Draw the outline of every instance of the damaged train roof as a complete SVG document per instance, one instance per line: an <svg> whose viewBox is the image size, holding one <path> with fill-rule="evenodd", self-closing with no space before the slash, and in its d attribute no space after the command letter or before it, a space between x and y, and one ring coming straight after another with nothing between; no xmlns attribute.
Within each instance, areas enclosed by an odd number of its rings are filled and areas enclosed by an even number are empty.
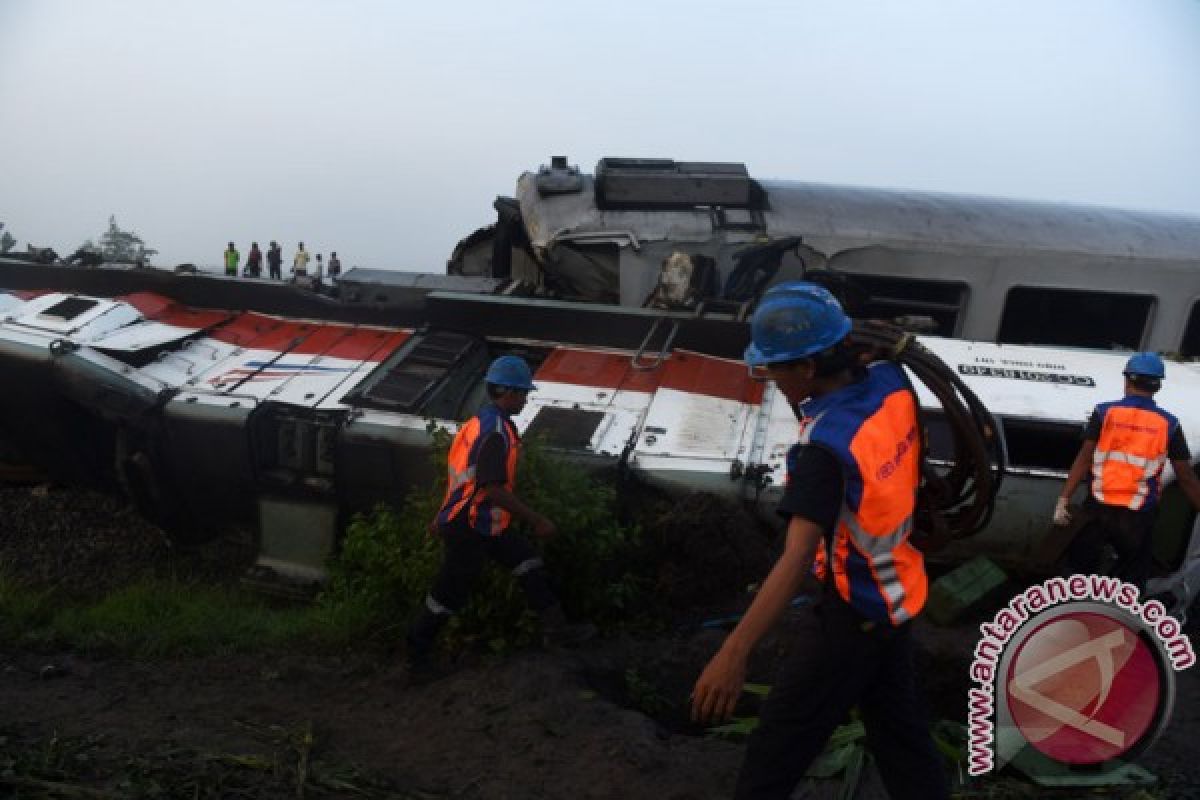
<svg viewBox="0 0 1200 800"><path fill-rule="evenodd" d="M639 240L704 241L716 225L776 239L800 235L820 250L820 241L837 242L836 250L849 246L930 243L946 248L1055 252L1190 261L1200 253L1200 217L1186 215L923 191L844 186L800 181L753 179L742 164L676 162L664 159L601 159L593 176L576 171L574 183L553 182L554 175L572 169L563 164L520 175L515 193L533 246L546 249L559 241L580 240L590 236L627 234ZM609 201L614 171L624 180L618 202ZM745 189L731 190L729 185L743 181Z"/></svg>

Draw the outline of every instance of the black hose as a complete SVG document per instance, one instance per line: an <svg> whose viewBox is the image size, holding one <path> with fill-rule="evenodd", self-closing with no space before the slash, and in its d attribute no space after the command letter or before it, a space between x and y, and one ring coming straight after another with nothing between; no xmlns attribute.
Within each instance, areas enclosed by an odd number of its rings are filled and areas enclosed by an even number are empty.
<svg viewBox="0 0 1200 800"><path fill-rule="evenodd" d="M917 342L912 335L891 324L874 320L856 320L850 336L851 343L865 360L887 359L907 367L931 392L941 404L953 439L953 461L946 470L940 471L928 462L927 436L920 421L920 460L922 476L915 527L925 539L924 548L933 549L949 540L971 536L984 528L992 517L997 493L1007 464L1007 455L994 417L969 387L936 355Z"/></svg>

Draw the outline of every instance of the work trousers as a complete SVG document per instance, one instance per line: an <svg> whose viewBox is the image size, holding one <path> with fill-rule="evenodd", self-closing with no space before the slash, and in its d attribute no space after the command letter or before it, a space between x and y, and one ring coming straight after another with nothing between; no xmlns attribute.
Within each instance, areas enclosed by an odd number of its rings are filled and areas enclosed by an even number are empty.
<svg viewBox="0 0 1200 800"><path fill-rule="evenodd" d="M443 562L429 595L434 603L451 613L459 611L466 605L472 588L488 558L511 571L519 581L533 611L541 612L557 601L550 588L541 557L529 542L517 533L508 530L497 536L485 536L457 521L440 529L444 547Z"/></svg>
<svg viewBox="0 0 1200 800"><path fill-rule="evenodd" d="M837 726L847 721L850 709L858 705L865 728L867 742L892 800L936 800L949 797L944 770L933 744L924 707L916 690L910 626L872 625L840 599L827 596L815 607L802 612L801 628L761 709L759 726L750 737L735 796L741 800L788 799Z"/></svg>
<svg viewBox="0 0 1200 800"><path fill-rule="evenodd" d="M275 263L269 263L269 276L271 279L280 280L282 279L281 270L281 264Z"/></svg>
<svg viewBox="0 0 1200 800"><path fill-rule="evenodd" d="M1090 502L1084 505L1083 513L1087 516L1068 549L1065 570L1065 574L1094 574L1101 568L1104 545L1111 545L1118 556L1112 571L1113 575L1143 590L1150 575L1152 564L1153 530L1156 514L1152 511L1135 511L1125 508Z"/></svg>

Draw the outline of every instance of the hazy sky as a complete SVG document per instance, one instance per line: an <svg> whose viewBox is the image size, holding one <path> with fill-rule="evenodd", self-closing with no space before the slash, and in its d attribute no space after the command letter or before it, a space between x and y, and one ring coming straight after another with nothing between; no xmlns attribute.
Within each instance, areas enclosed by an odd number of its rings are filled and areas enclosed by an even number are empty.
<svg viewBox="0 0 1200 800"><path fill-rule="evenodd" d="M517 175L561 153L589 171L605 155L744 161L756 177L927 189L1200 213L1200 3L1195 0L840 0L777 2L400 2L335 0L0 0L0 219L19 240L69 250L104 230L110 213L161 251L156 264L217 264L226 242L281 241L288 256L300 239L313 251L337 250L349 265L440 271L456 240L493 220L493 196L513 193Z"/></svg>

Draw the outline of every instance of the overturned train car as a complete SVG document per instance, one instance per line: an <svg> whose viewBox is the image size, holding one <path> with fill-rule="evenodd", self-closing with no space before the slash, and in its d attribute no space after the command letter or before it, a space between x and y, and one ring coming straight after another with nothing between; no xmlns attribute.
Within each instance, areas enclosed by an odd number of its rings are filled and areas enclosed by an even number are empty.
<svg viewBox="0 0 1200 800"><path fill-rule="evenodd" d="M318 582L346 514L401 497L410 486L431 485L429 421L451 428L472 413L482 399L482 375L491 357L516 352L535 364L538 389L516 423L525 434L538 434L570 457L615 467L671 492L710 491L754 505L769 519L780 493L786 452L795 437L795 414L773 385L752 380L739 358L748 330L733 315L654 311L425 288L411 296L413 310L408 324L369 324L185 305L167 293L142 291L114 296L30 290L0 295L0 367L8 378L0 403L4 437L57 476L122 491L149 516L178 532L204 533L207 520L233 518L255 523L261 536L260 568L300 583ZM1022 568L1046 566L1048 518L1092 405L1120 395L1123 355L971 342L928 336L920 341L956 371L996 416L1009 457L993 521L980 535L953 544L939 556L952 560L981 552ZM1177 489L1168 487L1156 537L1156 555L1168 573L1184 568L1195 517ZM1179 414L1193 450L1200 448L1200 420L1186 401L1200 390L1200 367L1173 363L1160 400ZM931 457L949 457L945 425L934 397L917 387L927 414Z"/></svg>

